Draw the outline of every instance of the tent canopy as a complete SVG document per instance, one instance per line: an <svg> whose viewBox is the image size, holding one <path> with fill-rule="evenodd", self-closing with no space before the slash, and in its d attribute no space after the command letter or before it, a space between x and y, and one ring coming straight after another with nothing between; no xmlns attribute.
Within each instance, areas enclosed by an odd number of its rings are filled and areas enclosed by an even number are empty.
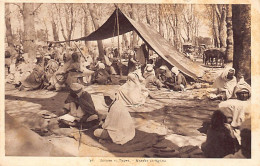
<svg viewBox="0 0 260 166"><path fill-rule="evenodd" d="M119 31L119 35L132 31L135 31L142 39L144 41L162 58L170 64L177 67L182 72L193 79L197 79L203 76L204 72L202 67L196 63L192 61L177 50L163 37L152 27L146 24L139 22L135 21L128 17L118 8ZM101 40L117 36L118 31L117 28L117 8L113 13L103 25L98 29L87 36L72 40L73 41L85 40L88 41Z"/></svg>

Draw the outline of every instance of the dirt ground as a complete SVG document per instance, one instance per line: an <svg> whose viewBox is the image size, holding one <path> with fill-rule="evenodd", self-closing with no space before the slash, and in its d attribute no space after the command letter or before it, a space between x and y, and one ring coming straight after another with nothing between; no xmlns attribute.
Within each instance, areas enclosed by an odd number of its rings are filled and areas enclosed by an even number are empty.
<svg viewBox="0 0 260 166"><path fill-rule="evenodd" d="M214 101L208 100L206 96L207 92L207 88L203 88L199 89L194 89L183 92L171 92L164 89L159 91L152 92L153 98L147 99L145 105L139 108L133 108L130 115L134 118L135 124L137 129L148 133L157 133L161 135L165 135L165 138L171 142L179 146L192 145L201 147L200 146L206 139L206 130L211 116L214 110L216 110L219 101ZM67 92L56 92L44 90L28 91L20 91L15 89L13 85L7 84L5 86L5 110L9 115L17 120L23 125L34 131L46 128L48 125L48 120L44 119L42 114L54 115L58 115L62 113L62 109L65 100L68 94ZM115 156L142 157L147 151L138 151L130 153L113 153L94 147L83 144L79 145L78 141L72 138L64 136L51 135L42 137L44 139L74 156L103 157L109 157ZM108 86L100 85L92 85L85 88L92 96L95 105L99 110L104 111L104 109L102 105L103 101L102 93L107 90L112 91L118 88L118 85L112 85ZM222 69L220 68L208 69L210 74L206 76L213 80Z"/></svg>

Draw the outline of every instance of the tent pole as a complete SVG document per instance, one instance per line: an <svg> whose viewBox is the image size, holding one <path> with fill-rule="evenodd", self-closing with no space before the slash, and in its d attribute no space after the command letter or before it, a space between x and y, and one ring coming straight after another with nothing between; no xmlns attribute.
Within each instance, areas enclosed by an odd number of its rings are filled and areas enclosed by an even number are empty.
<svg viewBox="0 0 260 166"><path fill-rule="evenodd" d="M119 71L120 69L119 73L120 71L120 78L122 75L122 64L120 52L120 47L119 32L119 23L118 10L118 6L116 6L117 10L116 8L116 12L117 20L116 18L117 22L116 20L117 24L117 29L118 43L118 54L120 62Z"/></svg>

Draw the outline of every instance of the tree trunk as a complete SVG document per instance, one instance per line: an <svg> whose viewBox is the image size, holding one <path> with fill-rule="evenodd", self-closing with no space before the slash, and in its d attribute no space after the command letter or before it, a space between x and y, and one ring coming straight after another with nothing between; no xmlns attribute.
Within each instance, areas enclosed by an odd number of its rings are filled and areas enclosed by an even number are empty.
<svg viewBox="0 0 260 166"><path fill-rule="evenodd" d="M137 12L137 6L135 4L131 4L131 7L132 11L130 12L130 16L133 20L138 21ZM133 31L132 46L133 47L137 45L138 45L137 37L137 33L134 31Z"/></svg>
<svg viewBox="0 0 260 166"><path fill-rule="evenodd" d="M44 18L43 21L45 28L46 41L50 40L49 39L48 28L46 22L46 20ZM38 38L38 37L37 36L37 38Z"/></svg>
<svg viewBox="0 0 260 166"><path fill-rule="evenodd" d="M230 62L233 60L233 37L232 22L232 6L233 5L229 4L227 6L227 15L226 19L227 27L227 39L226 41L227 47L226 49L227 61Z"/></svg>
<svg viewBox="0 0 260 166"><path fill-rule="evenodd" d="M151 20L149 8L149 5L146 4L145 6L146 14L146 18L147 24L151 25Z"/></svg>
<svg viewBox="0 0 260 166"><path fill-rule="evenodd" d="M52 19L51 23L52 25L53 35L54 41L59 41L58 31L57 30L57 26L53 18Z"/></svg>
<svg viewBox="0 0 260 166"><path fill-rule="evenodd" d="M176 28L175 41L174 39L175 46L181 53L182 49L182 43L180 38L180 34L181 30L180 31L181 26L181 22L179 20L179 15L177 14L175 14L175 28L176 26L175 30Z"/></svg>
<svg viewBox="0 0 260 166"><path fill-rule="evenodd" d="M23 15L24 33L24 38L23 42L24 52L29 54L29 58L32 60L34 60L36 58L35 55L36 50L35 43L36 35L34 21L34 12L33 14L34 8L34 4L32 3L23 3Z"/></svg>
<svg viewBox="0 0 260 166"><path fill-rule="evenodd" d="M213 5L212 9L213 7L213 23L214 37L214 43L215 47L219 48L220 47L219 32L218 28L217 15L215 7L215 5Z"/></svg>
<svg viewBox="0 0 260 166"><path fill-rule="evenodd" d="M165 18L162 4L159 4L159 17L158 15L159 23L159 32L161 35L162 36L166 38L165 32L166 28L165 22Z"/></svg>
<svg viewBox="0 0 260 166"><path fill-rule="evenodd" d="M11 25L10 14L9 3L6 3L5 6L5 16L6 14L5 19L6 31L6 35L8 46L9 46L13 45L13 38Z"/></svg>
<svg viewBox="0 0 260 166"><path fill-rule="evenodd" d="M84 35L87 36L91 33L91 20L87 14L85 14L84 21ZM85 46L89 48L90 46L90 42L89 41L85 41Z"/></svg>
<svg viewBox="0 0 260 166"><path fill-rule="evenodd" d="M94 4L89 3L88 5L87 3L90 14L91 17L94 25L95 30L97 30L99 27L99 19L95 10L94 9ZM99 57L102 57L100 58L104 57L104 52L102 40L98 40L97 42L99 53Z"/></svg>
<svg viewBox="0 0 260 166"><path fill-rule="evenodd" d="M65 12L68 14L65 14L66 21L66 25L67 35L68 40L71 40L72 35L74 28L74 11L73 11L74 9L73 4L67 4L69 5L67 9L70 9L66 11L68 12Z"/></svg>
<svg viewBox="0 0 260 166"><path fill-rule="evenodd" d="M221 14L219 30L219 31L220 47L225 48L226 46L226 36L227 38L226 31L226 9L224 5L221 5L222 11L221 9Z"/></svg>
<svg viewBox="0 0 260 166"><path fill-rule="evenodd" d="M237 76L241 74L244 75L245 80L250 84L251 84L251 17L250 12L251 14L251 9L250 5L242 5L238 4L240 5L232 5L232 16L234 43L234 53L233 66L236 70L236 74Z"/></svg>
<svg viewBox="0 0 260 166"><path fill-rule="evenodd" d="M129 46L129 42L127 38L126 34L123 34L122 36L123 42L125 47L128 48Z"/></svg>

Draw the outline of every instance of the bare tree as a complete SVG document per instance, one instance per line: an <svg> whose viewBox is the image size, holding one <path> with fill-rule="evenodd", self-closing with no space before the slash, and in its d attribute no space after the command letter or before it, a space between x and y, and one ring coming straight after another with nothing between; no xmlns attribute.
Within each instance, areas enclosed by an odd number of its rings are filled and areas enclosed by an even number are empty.
<svg viewBox="0 0 260 166"><path fill-rule="evenodd" d="M89 3L91 4L87 4L88 6L88 10L89 8L90 15L92 19L95 29L96 31L99 27L99 16L97 15L97 11L94 9L95 5L96 4ZM104 52L102 40L98 40L97 43L99 52L99 56L102 57L104 56Z"/></svg>
<svg viewBox="0 0 260 166"><path fill-rule="evenodd" d="M34 3L23 3L23 8L22 13L23 17L24 31L24 38L23 42L24 52L29 54L29 58L32 59L36 58L35 57L36 48L35 46L36 34L34 22L35 10L38 8L34 9Z"/></svg>
<svg viewBox="0 0 260 166"><path fill-rule="evenodd" d="M84 12L84 22L83 20L84 26L84 35L86 36L90 34L91 32L91 27L92 25L89 11L87 6L86 5L82 5L82 8ZM89 49L90 45L90 42L86 41L85 42L85 47L86 45Z"/></svg>
<svg viewBox="0 0 260 166"><path fill-rule="evenodd" d="M49 36L48 31L49 33L47 26L46 20L47 19L43 18L43 22L45 27L45 34L47 41L49 40Z"/></svg>
<svg viewBox="0 0 260 166"><path fill-rule="evenodd" d="M122 37L125 49L126 47L127 49L130 45L129 44L129 40L127 39L127 35L125 34L123 34Z"/></svg>
<svg viewBox="0 0 260 166"><path fill-rule="evenodd" d="M11 23L10 15L11 13L9 7L9 3L5 3L5 19L6 31L6 35L8 46L14 45L13 44L13 37Z"/></svg>
<svg viewBox="0 0 260 166"><path fill-rule="evenodd" d="M200 20L199 16L195 10L195 6L192 4L188 5L186 5L181 13L182 15L182 24L181 28L183 29L185 36L183 38L185 42L188 42L193 44L196 45L198 44L197 40L198 36L199 26L200 26L199 21Z"/></svg>
<svg viewBox="0 0 260 166"><path fill-rule="evenodd" d="M226 5L217 4L214 4L210 5L206 5L208 14L210 19L212 23L213 36L214 42L214 46L220 48L220 47L225 48L226 46L227 31L226 28Z"/></svg>
<svg viewBox="0 0 260 166"><path fill-rule="evenodd" d="M130 9L129 13L130 16L133 20L138 21L137 9L137 5L135 4L130 4L131 8L131 11ZM138 42L137 39L137 34L134 30L132 33L132 38L131 45L132 47L136 46Z"/></svg>
<svg viewBox="0 0 260 166"><path fill-rule="evenodd" d="M56 9L54 8L56 8L55 4L50 4L50 6L49 6L51 10L49 10L49 17L52 19L50 19L52 30L53 37L54 41L59 41L59 34L58 19L58 13Z"/></svg>
<svg viewBox="0 0 260 166"><path fill-rule="evenodd" d="M149 5L146 4L145 7L145 11L147 24L152 25L151 20L150 14Z"/></svg>
<svg viewBox="0 0 260 166"><path fill-rule="evenodd" d="M220 47L225 48L226 46L226 5L222 5L218 4L216 10L218 18L219 30L219 31Z"/></svg>
<svg viewBox="0 0 260 166"><path fill-rule="evenodd" d="M63 38L67 41L71 40L72 39L72 35L75 29L77 13L76 5L74 4L55 4L55 5L59 18L60 25ZM70 45L70 42L66 42L67 45ZM63 17L62 16L66 17L63 19L62 19ZM65 26L64 24L65 21Z"/></svg>
<svg viewBox="0 0 260 166"><path fill-rule="evenodd" d="M161 35L162 36L165 38L167 38L167 30L165 16L165 12L167 9L166 10L166 5L162 4L159 4L159 13L158 18L159 32Z"/></svg>
<svg viewBox="0 0 260 166"><path fill-rule="evenodd" d="M227 46L226 51L227 59L228 61L232 61L233 59L233 36L232 21L232 5L230 4L227 5L227 11L226 9L227 13L226 21L227 23L227 38L226 42Z"/></svg>

